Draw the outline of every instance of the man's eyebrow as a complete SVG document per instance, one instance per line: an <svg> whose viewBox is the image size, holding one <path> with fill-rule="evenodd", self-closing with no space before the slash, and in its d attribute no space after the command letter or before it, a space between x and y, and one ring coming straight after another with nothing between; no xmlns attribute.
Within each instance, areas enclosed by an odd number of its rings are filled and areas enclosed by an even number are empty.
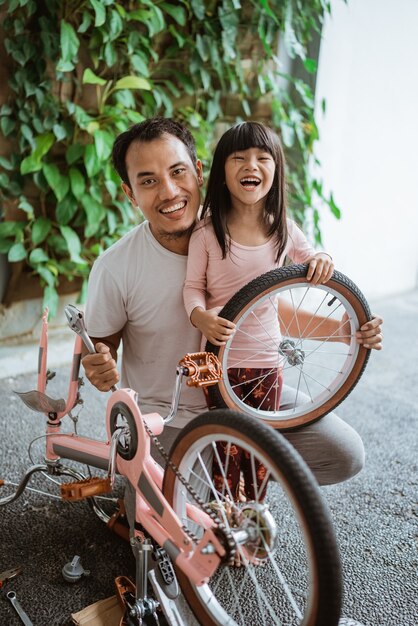
<svg viewBox="0 0 418 626"><path fill-rule="evenodd" d="M137 173L136 177L139 178L146 176L154 176L155 174L154 172L150 171L143 171ZM171 170L174 169L180 166L187 166L187 163L183 161L179 161L172 165L167 169Z"/></svg>

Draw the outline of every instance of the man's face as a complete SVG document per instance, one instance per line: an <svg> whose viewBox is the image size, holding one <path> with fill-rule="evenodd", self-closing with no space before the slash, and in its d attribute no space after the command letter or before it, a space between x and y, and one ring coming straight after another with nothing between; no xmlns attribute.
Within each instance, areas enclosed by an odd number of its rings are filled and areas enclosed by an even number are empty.
<svg viewBox="0 0 418 626"><path fill-rule="evenodd" d="M121 185L134 207L138 206L149 223L154 237L167 249L184 254L187 253L187 246L190 234L195 221L200 202L200 188L203 183L202 170L200 161L194 166L186 147L181 140L171 134L164 134L160 138L147 142L136 141L129 146L126 156L126 166L131 188L125 184Z"/></svg>

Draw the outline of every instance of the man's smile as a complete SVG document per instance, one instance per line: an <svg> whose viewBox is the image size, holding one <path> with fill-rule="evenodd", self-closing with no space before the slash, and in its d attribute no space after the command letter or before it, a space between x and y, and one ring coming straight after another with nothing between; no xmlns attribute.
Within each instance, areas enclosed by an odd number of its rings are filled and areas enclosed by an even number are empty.
<svg viewBox="0 0 418 626"><path fill-rule="evenodd" d="M187 202L184 200L175 204L160 210L160 214L161 213L165 215L174 213L186 207Z"/></svg>

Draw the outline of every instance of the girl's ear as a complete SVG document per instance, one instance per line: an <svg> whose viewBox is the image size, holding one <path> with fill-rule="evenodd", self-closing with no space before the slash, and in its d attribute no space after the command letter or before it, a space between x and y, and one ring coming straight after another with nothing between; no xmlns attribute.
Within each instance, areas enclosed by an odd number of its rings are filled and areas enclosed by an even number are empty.
<svg viewBox="0 0 418 626"><path fill-rule="evenodd" d="M135 208L139 205L138 204L134 197L132 190L129 185L123 182L121 186L125 194L134 208Z"/></svg>
<svg viewBox="0 0 418 626"><path fill-rule="evenodd" d="M203 184L203 173L202 162L199 160L196 161L196 166L197 178L199 187L201 187Z"/></svg>

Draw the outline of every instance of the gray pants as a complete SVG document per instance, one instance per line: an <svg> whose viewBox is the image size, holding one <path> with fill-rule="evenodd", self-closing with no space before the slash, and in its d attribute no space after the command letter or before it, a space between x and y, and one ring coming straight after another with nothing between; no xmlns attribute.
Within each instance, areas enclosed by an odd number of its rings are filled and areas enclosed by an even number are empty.
<svg viewBox="0 0 418 626"><path fill-rule="evenodd" d="M329 485L345 481L359 473L364 466L365 454L362 440L356 431L334 413L330 413L317 422L290 432L283 433L284 436L300 454L310 468L320 485ZM166 426L159 438L168 453L181 429ZM283 386L280 404L282 408L293 406L296 393L291 387ZM155 448L151 448L153 457L164 467L165 463ZM298 398L302 399L300 392Z"/></svg>

